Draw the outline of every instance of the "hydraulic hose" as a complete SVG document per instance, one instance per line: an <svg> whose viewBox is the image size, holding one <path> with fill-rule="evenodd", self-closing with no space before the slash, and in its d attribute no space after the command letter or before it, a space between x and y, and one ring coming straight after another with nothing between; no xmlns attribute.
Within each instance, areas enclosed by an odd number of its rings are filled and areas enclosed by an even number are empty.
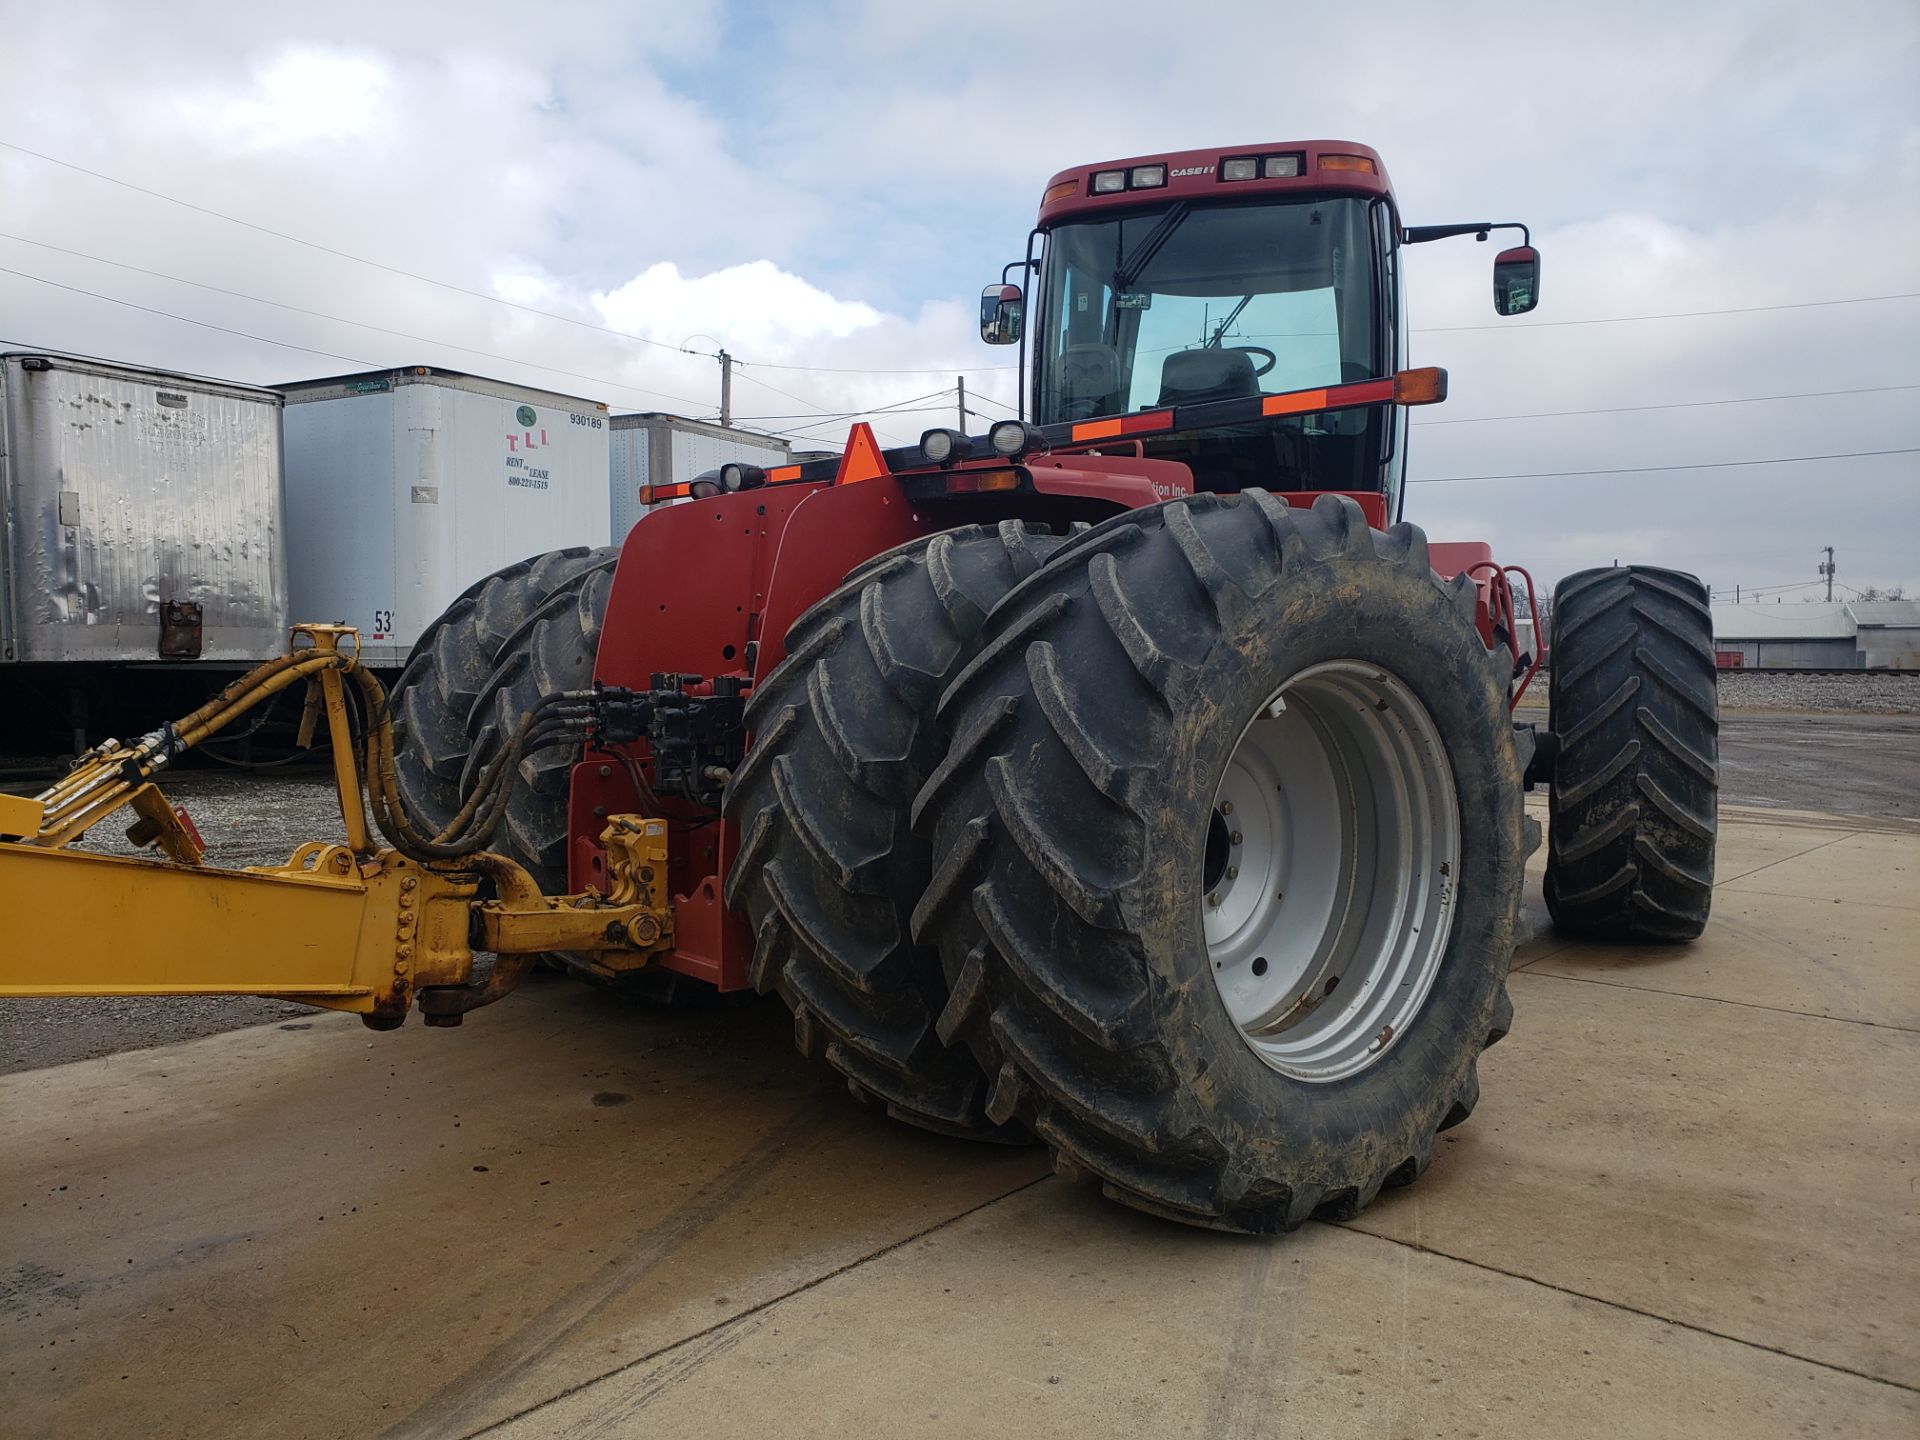
<svg viewBox="0 0 1920 1440"><path fill-rule="evenodd" d="M396 850L422 863L463 859L485 851L503 818L511 792L511 778L526 753L553 744L578 744L585 740L585 724L590 707L581 697L565 693L545 698L521 717L509 739L473 784L459 812L436 834L428 836L412 821L399 795L390 715L385 691L376 678L358 668L354 673L364 699L367 716L365 779L375 826Z"/></svg>

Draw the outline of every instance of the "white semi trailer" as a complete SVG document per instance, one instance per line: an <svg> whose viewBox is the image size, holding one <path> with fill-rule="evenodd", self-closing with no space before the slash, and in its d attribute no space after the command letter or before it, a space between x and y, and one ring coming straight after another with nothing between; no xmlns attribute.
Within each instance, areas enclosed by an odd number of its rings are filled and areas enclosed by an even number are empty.
<svg viewBox="0 0 1920 1440"><path fill-rule="evenodd" d="M618 544L649 507L640 500L641 487L687 483L705 472L729 463L746 463L769 468L789 463L791 452L787 441L758 433L691 420L665 413L638 413L612 418L610 505L611 539Z"/></svg>
<svg viewBox="0 0 1920 1440"><path fill-rule="evenodd" d="M432 367L419 366L284 384L289 536L290 612L300 620L341 621L360 627L364 657L375 666L400 666L424 628L469 586L508 564L545 551L608 544L609 417L604 403Z"/></svg>

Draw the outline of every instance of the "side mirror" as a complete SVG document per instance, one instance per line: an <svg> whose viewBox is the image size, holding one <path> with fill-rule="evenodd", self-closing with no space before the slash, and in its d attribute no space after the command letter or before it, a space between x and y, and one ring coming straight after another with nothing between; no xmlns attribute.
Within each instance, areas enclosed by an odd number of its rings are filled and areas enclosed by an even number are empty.
<svg viewBox="0 0 1920 1440"><path fill-rule="evenodd" d="M1024 296L1020 285L994 284L984 288L981 299L980 331L982 340L989 344L1004 345L1017 343L1021 337L1024 314Z"/></svg>
<svg viewBox="0 0 1920 1440"><path fill-rule="evenodd" d="M1537 250L1529 245L1503 250L1496 256L1493 271L1494 307L1500 316L1510 316L1529 312L1537 306L1540 271L1540 258Z"/></svg>

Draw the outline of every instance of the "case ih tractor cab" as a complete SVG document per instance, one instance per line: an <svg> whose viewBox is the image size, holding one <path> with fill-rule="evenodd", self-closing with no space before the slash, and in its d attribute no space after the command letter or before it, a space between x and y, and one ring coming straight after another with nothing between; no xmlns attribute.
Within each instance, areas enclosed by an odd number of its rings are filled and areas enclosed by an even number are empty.
<svg viewBox="0 0 1920 1440"><path fill-rule="evenodd" d="M305 627L293 653L171 727L96 751L38 800L0 800L0 892L10 932L4 988L13 994L221 991L291 995L395 1026L413 1003L436 1025L500 996L540 954L622 988L776 991L791 1008L797 1044L841 1072L855 1096L915 1125L988 1141L1038 1140L1117 1200L1184 1222L1262 1233L1359 1210L1385 1186L1411 1182L1477 1101L1476 1057L1509 1028L1505 979L1521 927L1524 865L1539 836L1522 790L1552 782L1547 904L1565 930L1620 939L1686 940L1706 921L1715 828L1715 693L1704 590L1691 576L1643 568L1582 572L1558 587L1549 732L1514 723L1510 710L1541 664L1523 649L1514 581L1483 544L1434 544L1401 517L1410 407L1444 399L1444 372L1405 369L1405 247L1507 225L1402 226L1380 158L1354 143L1309 142L1150 157L1064 171L1047 186L1027 257L986 294L982 334L1029 357L1024 418L884 452L857 426L841 459L764 471L736 464L670 492L618 550L549 553L481 580L426 632L388 702L339 627ZM303 846L286 867L243 876L200 868L198 840L150 783L167 760L271 691L301 682L331 729L348 843ZM174 863L85 856L64 842L122 803ZM1535 306L1540 260L1524 242L1495 259L1494 306L1509 315Z"/></svg>

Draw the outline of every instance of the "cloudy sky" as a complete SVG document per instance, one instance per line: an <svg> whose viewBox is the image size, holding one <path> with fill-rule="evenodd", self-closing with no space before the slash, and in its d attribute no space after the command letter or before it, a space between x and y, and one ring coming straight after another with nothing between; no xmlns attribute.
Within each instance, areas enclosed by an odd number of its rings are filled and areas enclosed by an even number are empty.
<svg viewBox="0 0 1920 1440"><path fill-rule="evenodd" d="M8 82L0 130L0 339L260 382L422 361L519 380L629 408L713 414L716 344L738 357L734 412L814 445L845 431L816 417L870 406L891 444L949 417L958 373L989 415L1016 397L1008 353L977 342L971 297L1021 248L1044 182L1056 169L1145 152L1329 136L1362 140L1384 154L1408 223L1522 218L1545 255L1541 308L1500 323L1488 304L1490 248L1464 239L1410 255L1415 359L1451 370L1452 400L1417 416L1409 513L1439 538L1481 538L1547 577L1617 558L1678 566L1794 602L1832 543L1843 585L1920 582L1920 5L1910 0L1716 0L1592 6L1054 3L614 3L264 5L0 0ZM1648 467L1849 456L1652 472Z"/></svg>

